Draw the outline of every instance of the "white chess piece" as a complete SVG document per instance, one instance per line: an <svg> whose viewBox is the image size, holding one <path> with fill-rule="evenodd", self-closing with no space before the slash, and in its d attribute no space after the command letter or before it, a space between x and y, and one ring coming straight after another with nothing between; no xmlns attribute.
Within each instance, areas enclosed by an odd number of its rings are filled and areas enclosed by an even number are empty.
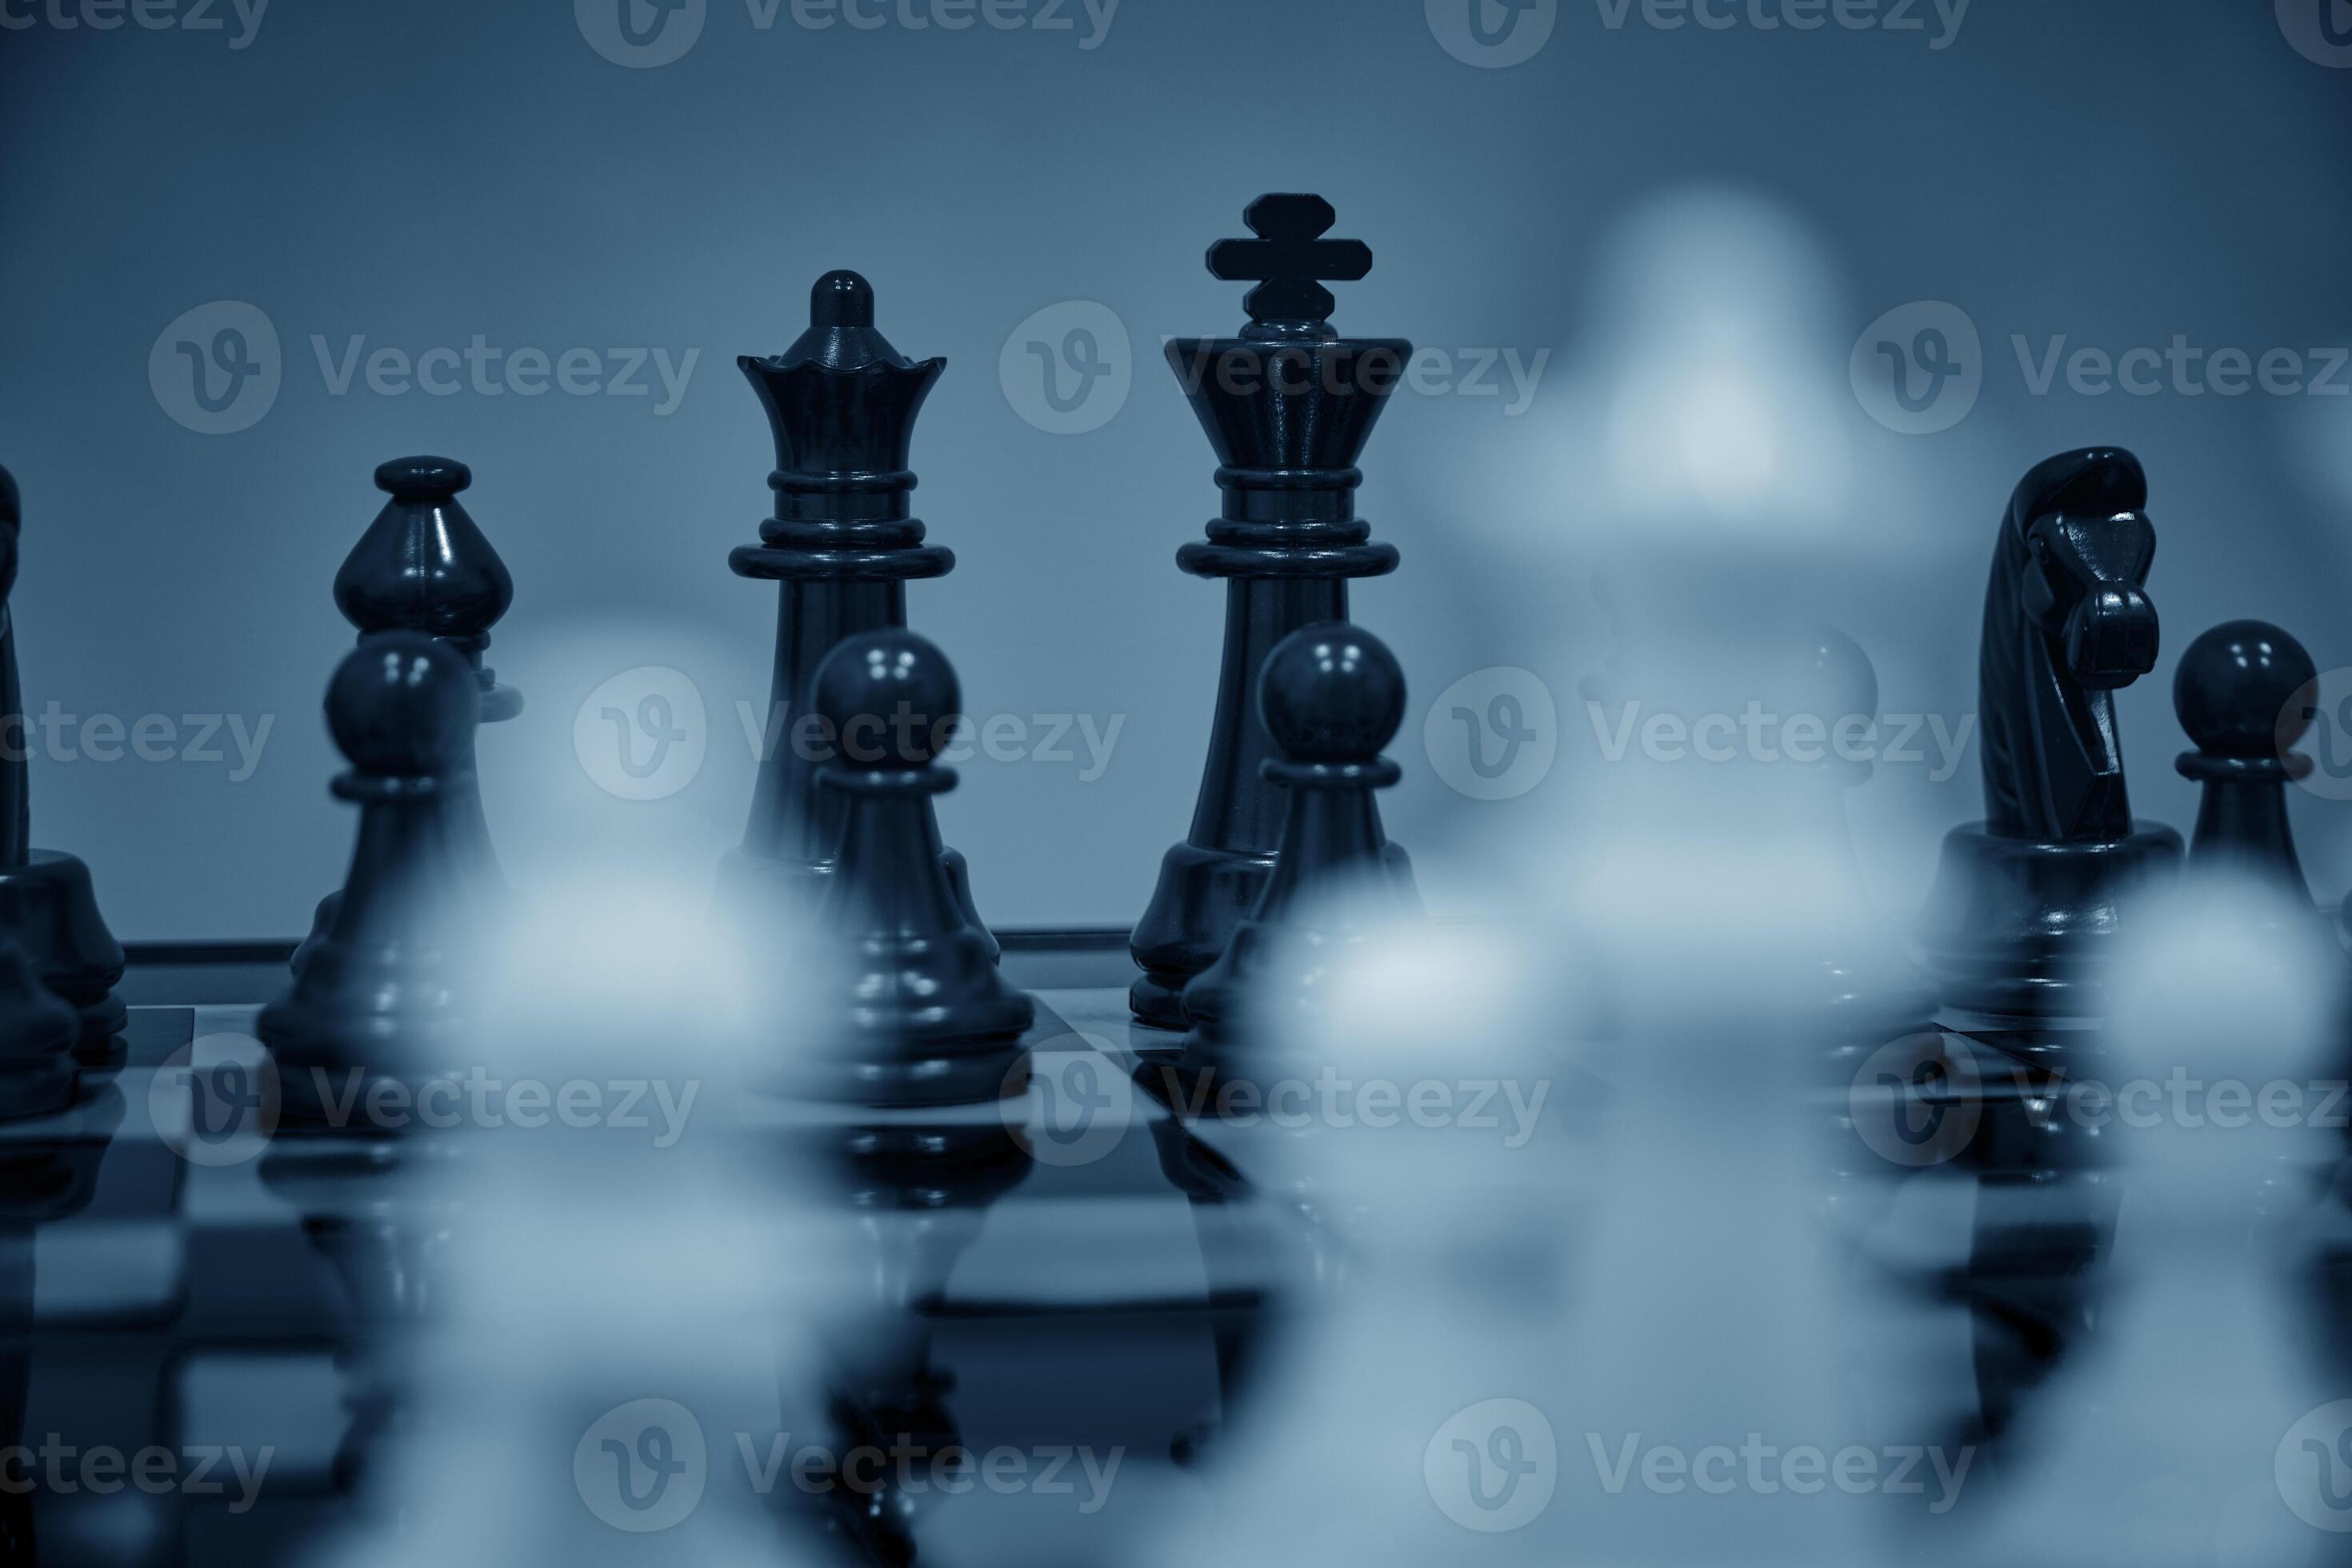
<svg viewBox="0 0 2352 1568"><path fill-rule="evenodd" d="M2323 1435L2329 1393L2312 1373L2322 1358L2297 1343L2281 1240L2331 1137L2309 1124L2322 1103L2341 961L2308 910L2281 906L2268 888L2193 876L2179 899L2146 928L2121 966L2106 1032L2108 1084L2076 1097L2074 1113L2111 1119L2123 1149L2125 1194L2106 1294L2112 1304L2066 1376L2040 1390L2013 1436L2022 1483L1998 1502L1989 1552L2097 1568L2196 1568L2309 1563L2336 1542L2313 1523L2331 1516L2322 1490L2343 1484L2334 1444L2352 1417L2342 1412Z"/></svg>
<svg viewBox="0 0 2352 1568"><path fill-rule="evenodd" d="M415 1414L371 1480L370 1503L395 1524L330 1562L341 1568L415 1562L714 1564L791 1561L789 1479L762 1463L775 1440L824 1441L806 1423L823 1411L812 1324L856 1278L814 1189L799 1203L774 1149L742 1128L746 997L730 984L750 973L699 919L699 894L635 887L553 900L493 954L502 985L482 1027L486 1084L450 1134L459 1152L446 1165L454 1210L442 1313L415 1352Z"/></svg>

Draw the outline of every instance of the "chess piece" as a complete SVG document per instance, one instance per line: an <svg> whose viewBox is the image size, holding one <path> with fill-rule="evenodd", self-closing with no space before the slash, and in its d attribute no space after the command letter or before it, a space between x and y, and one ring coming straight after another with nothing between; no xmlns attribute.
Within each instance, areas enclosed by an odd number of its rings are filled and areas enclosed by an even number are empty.
<svg viewBox="0 0 2352 1568"><path fill-rule="evenodd" d="M836 759L819 769L818 782L847 805L838 856L815 925L846 949L830 969L839 1009L837 1041L808 1086L821 1098L866 1106L908 1107L978 1103L1002 1098L1021 1056L1017 1041L1034 1018L1031 999L1001 978L982 933L963 917L943 858L930 796L955 787L956 774L933 758L961 710L958 679L938 648L920 636L897 629L859 634L835 647L817 671L814 696Z"/></svg>
<svg viewBox="0 0 2352 1568"><path fill-rule="evenodd" d="M1278 754L1260 763L1264 779L1283 788L1287 799L1278 858L1251 916L1236 930L1223 956L1187 985L1182 1003L1194 1026L1184 1045L1179 1074L1210 1088L1244 1073L1271 1034L1286 1036L1330 1004L1333 967L1367 931L1420 913L1409 885L1390 875L1373 792L1399 782L1401 767L1381 754L1402 724L1406 704L1405 679L1391 652L1375 637L1342 621L1304 626L1282 640L1266 658L1256 686L1259 720Z"/></svg>
<svg viewBox="0 0 2352 1568"><path fill-rule="evenodd" d="M738 358L770 419L777 454L775 514L761 526L761 544L733 550L729 565L740 576L780 584L780 609L770 709L780 725L761 761L744 839L721 865L722 886L757 904L772 895L802 910L818 900L839 852L847 810L846 797L819 788L820 750L806 740L818 668L831 649L852 636L907 626L906 583L946 575L955 563L950 549L924 543L926 525L911 516L908 498L919 480L908 465L915 418L947 363L940 358L911 363L876 329L873 289L856 272L836 269L819 279L812 290L809 329L781 356ZM994 959L998 950L971 897L967 865L959 852L942 847L941 856L959 908Z"/></svg>
<svg viewBox="0 0 2352 1568"><path fill-rule="evenodd" d="M81 1028L78 1014L41 983L23 952L14 942L0 938L0 1121L43 1115L65 1109L72 1100L79 1079L72 1050Z"/></svg>
<svg viewBox="0 0 2352 1568"><path fill-rule="evenodd" d="M2282 1112L2277 1092L2312 1089L2337 1078L2336 953L2303 893L2192 861L2177 892L2139 919L2110 988L2113 1083L2168 1088L2105 1117L2120 1147L2125 1192L2111 1270L2117 1279L2065 1384L2029 1408L2015 1441L2032 1460L2018 1468L1981 1538L1951 1561L2064 1563L2103 1568L2337 1562L2316 1546L2341 1519L2343 1407L2294 1298L2312 1199L2337 1142L2308 1102ZM2244 1109L2250 1085L2267 1109Z"/></svg>
<svg viewBox="0 0 2352 1568"><path fill-rule="evenodd" d="M2205 631L2185 652L2176 672L2173 700L2180 724L2196 748L2179 756L2178 771L2202 786L2200 805L2189 852L2189 864L2201 869L2231 865L2271 880L2296 901L2310 902L2309 891L2294 847L2286 807L2285 784L2311 772L2311 758L2291 750L2311 726L2309 709L2294 700L2317 675L2309 655L2291 635L2265 622L2239 619Z"/></svg>
<svg viewBox="0 0 2352 1568"><path fill-rule="evenodd" d="M21 515L19 492L12 477L0 468L0 934L21 946L42 984L76 1009L81 1022L75 1054L83 1068L120 1067L124 1052L119 1038L128 1010L113 990L126 962L98 909L88 867L71 854L31 847L26 710L22 698L12 610Z"/></svg>
<svg viewBox="0 0 2352 1568"><path fill-rule="evenodd" d="M523 710L520 692L499 684L483 660L492 628L510 606L514 589L506 565L456 497L473 482L467 465L448 458L423 456L389 460L375 470L374 483L391 498L347 556L334 581L335 602L362 639L395 629L429 634L466 659L476 674L482 723L509 721ZM443 800L452 847L464 872L479 882L486 900L505 892L477 784L471 737L458 771L464 775ZM317 907L311 933L293 957L298 974L333 922L338 895L330 892Z"/></svg>
<svg viewBox="0 0 2352 1568"><path fill-rule="evenodd" d="M1185 984L1217 960L1243 919L1255 907L1274 869L1285 813L1283 786L1260 773L1272 744L1254 705L1259 672L1275 645L1304 626L1348 618L1348 581L1393 572L1400 559L1393 546L1370 542L1370 525L1354 515L1359 457L1412 350L1404 340L1342 340L1327 321L1335 302L1322 281L1361 279L1372 260L1363 243L1322 238L1337 217L1320 196L1272 194L1252 204L1244 216L1257 240L1223 240L1209 251L1209 271L1223 280L1259 280L1245 300L1252 320L1237 339L1171 339L1165 353L1218 456L1223 513L1177 554L1181 570L1227 583L1226 625L1217 708L1191 834L1166 854L1153 898L1133 932L1131 952L1144 972L1130 989L1131 1007L1146 1022L1181 1028ZM1394 876L1410 880L1409 864L1401 847L1384 849Z"/></svg>
<svg viewBox="0 0 2352 1568"><path fill-rule="evenodd" d="M471 902L441 805L449 790L465 788L462 773L478 708L478 683L465 658L428 635L395 631L369 638L343 660L327 690L326 713L334 741L352 766L334 780L333 794L362 810L357 843L333 921L289 991L263 1010L256 1031L277 1060L285 1121L297 1126L329 1121L334 1107L364 1106L378 1082L415 1087L443 1073L457 1024L452 984L453 946L468 933L455 928Z"/></svg>
<svg viewBox="0 0 2352 1568"><path fill-rule="evenodd" d="M2126 450L2106 448L2061 454L2031 469L2016 489L2000 528L1982 625L1979 702L1987 818L1948 834L1919 934L1949 1005L1982 1014L2028 1017L2095 1014L2100 958L2127 925L2127 909L2149 886L2176 873L2183 853L2177 833L2131 818L2113 694L2152 668L2158 654L2158 615L2142 588L2156 547L2142 464Z"/></svg>

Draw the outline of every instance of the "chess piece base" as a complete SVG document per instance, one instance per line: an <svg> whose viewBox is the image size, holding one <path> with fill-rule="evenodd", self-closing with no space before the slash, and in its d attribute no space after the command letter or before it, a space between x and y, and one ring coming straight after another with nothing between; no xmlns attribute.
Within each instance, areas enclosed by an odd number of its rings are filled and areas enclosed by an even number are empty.
<svg viewBox="0 0 2352 1568"><path fill-rule="evenodd" d="M1139 1021L1164 1028L1185 1029L1190 1026L1181 994L1193 978L1213 965L1257 904L1278 860L1276 854L1205 847L1187 842L1175 845L1165 856L1155 896L1131 937L1130 951L1143 973L1130 984L1130 1009ZM1418 899L1408 851L1393 841L1385 844L1381 854L1390 875L1417 908Z"/></svg>
<svg viewBox="0 0 2352 1568"><path fill-rule="evenodd" d="M34 848L24 866L0 868L0 926L20 943L43 984L77 1010L82 1023L74 1058L83 1067L102 1068L117 1064L121 1053L112 1042L128 1017L126 1005L112 991L123 973L125 954L109 931L97 906L89 868L79 858L60 852Z"/></svg>
<svg viewBox="0 0 2352 1568"><path fill-rule="evenodd" d="M2140 821L2126 838L2106 843L2047 843L1993 836L1979 822L1953 829L1944 841L1939 868L1923 913L1916 939L1948 1006L1977 1014L2023 1018L2088 1017L2104 1012L2100 970L2115 943L2128 928L2131 907L2176 876L2184 858L2181 837L2168 826Z"/></svg>

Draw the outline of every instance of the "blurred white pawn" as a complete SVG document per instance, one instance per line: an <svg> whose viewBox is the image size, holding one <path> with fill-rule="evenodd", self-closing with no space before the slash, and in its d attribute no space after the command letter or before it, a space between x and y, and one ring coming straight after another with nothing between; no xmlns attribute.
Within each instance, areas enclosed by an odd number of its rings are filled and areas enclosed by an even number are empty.
<svg viewBox="0 0 2352 1568"><path fill-rule="evenodd" d="M856 1278L820 1186L741 1121L742 1087L761 1054L789 1043L756 1037L745 953L706 917L699 889L607 883L551 899L489 952L479 1084L467 1087L448 1175L458 1188L442 1316L417 1352L415 1415L371 1479L371 1500L396 1529L331 1562L340 1567L409 1562L714 1564L791 1561L789 1513L815 1506L760 1489L758 1462L780 1434L822 1442L823 1386L814 1330Z"/></svg>
<svg viewBox="0 0 2352 1568"><path fill-rule="evenodd" d="M2116 1122L2126 1170L2106 1314L2068 1376L2039 1392L2014 1436L2021 1490L2001 1500L1981 1561L2030 1558L2094 1568L2233 1568L2311 1563L2334 1542L2315 1524L2352 1525L2326 1499L2345 1485L2336 1452L2352 1408L2328 1413L2320 1352L2294 1343L2295 1311L2281 1245L2313 1165L2331 1152L2332 1137L2308 1125L2329 1094L2314 1085L2338 1075L2328 1049L2341 987L2341 958L2307 906L2287 906L2264 886L2195 875L2122 957L2105 1035L2108 1091L2081 1104Z"/></svg>
<svg viewBox="0 0 2352 1568"><path fill-rule="evenodd" d="M1561 1332L1570 1404L1580 1424L1565 1506L1591 1560L1626 1565L1717 1563L1814 1567L1874 1561L1876 1484L1887 1476L1889 1448L1934 1449L1932 1434L1885 1431L1844 1395L1853 1355L1886 1333L1891 1304L1853 1291L1822 1213L1829 1182L1828 1121L1815 1095L1841 991L1823 984L1822 953L1869 950L1841 942L1863 916L1830 825L1721 803L1668 831L1627 834L1592 862L1572 891L1570 938L1594 952L1610 984L1612 1038L1591 1046L1593 1069L1611 1084L1579 1294ZM1940 1483L1923 1456L1919 1468L1931 1502Z"/></svg>
<svg viewBox="0 0 2352 1568"><path fill-rule="evenodd" d="M1207 1452L1203 1497L1184 1500L1147 1561L1171 1568L1216 1562L1349 1565L1555 1564L1570 1560L1573 1521L1549 1504L1565 1458L1552 1425L1564 1416L1549 1379L1567 1349L1559 1331L1568 1183L1559 1164L1559 1062L1538 1047L1543 1020L1526 953L1498 931L1379 926L1328 961L1329 1005L1265 1058L1266 1110L1243 1124L1198 1128L1257 1182L1268 1201L1307 1211L1336 1262L1293 1318L1270 1373Z"/></svg>

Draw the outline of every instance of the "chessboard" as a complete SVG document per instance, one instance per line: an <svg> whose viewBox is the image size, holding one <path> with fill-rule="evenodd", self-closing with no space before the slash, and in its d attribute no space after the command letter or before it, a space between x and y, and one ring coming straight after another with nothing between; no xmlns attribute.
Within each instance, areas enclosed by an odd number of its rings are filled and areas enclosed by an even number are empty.
<svg viewBox="0 0 2352 1568"><path fill-rule="evenodd" d="M1171 1506L1206 1506L1202 1458L1258 1394L1295 1327L1343 1282L1345 1246L1307 1208L1252 1184L1249 1137L1173 1102L1155 1070L1182 1037L1132 1017L1125 932L1005 932L1003 966L1035 1002L1031 1093L1008 1115L1006 1157L898 1192L868 1240L877 1256L924 1263L875 1268L859 1335L887 1321L891 1384L865 1384L848 1429L1068 1466L1070 1487L923 1498L898 1517L800 1524L830 1561L970 1564L1125 1561ZM322 1214L318 1194L352 1179L345 1154L192 1140L194 1042L249 1039L262 1000L284 986L286 951L257 945L155 944L132 950L122 1066L88 1078L72 1109L0 1126L14 1199L6 1433L58 1475L8 1499L14 1561L131 1565L297 1563L362 1513L340 1460L366 1409L352 1347L394 1303L366 1300L321 1233L350 1215ZM1889 1134L1856 1123L1900 1110L1865 1094L1822 1106L1855 1184L1849 1268L1897 1287L1906 1303L1903 1340L1879 1348L1936 1390L1949 1443L1993 1437L2094 1318L2093 1274L2114 1226L2095 1156L2059 1149L2036 1123L2028 1058L1955 1029L1911 1042L1904 1070L1938 1060L1937 1082L1976 1085L1966 1149L1901 1173L1863 1147ZM170 1456L169 1486L125 1486L85 1455ZM1560 1057L1564 1096L1588 1106L1605 1102L1609 1087ZM1118 1456L1111 1479L1090 1493L1078 1456Z"/></svg>

